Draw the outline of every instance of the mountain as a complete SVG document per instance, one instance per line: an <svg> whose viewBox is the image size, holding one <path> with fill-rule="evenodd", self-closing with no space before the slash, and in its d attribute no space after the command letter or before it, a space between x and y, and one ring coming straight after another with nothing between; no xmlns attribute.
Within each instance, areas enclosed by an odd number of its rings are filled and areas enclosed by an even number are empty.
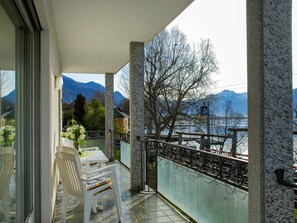
<svg viewBox="0 0 297 223"><path fill-rule="evenodd" d="M91 100L97 90L98 91L104 94L105 92L105 87L100 84L93 82L83 83L77 82L70 78L63 75L63 86L62 91L63 93L62 98L63 102L72 103L75 99L77 94L79 93L83 94L87 100ZM235 112L238 112L247 117L247 93L236 93L233 91L225 90L221 92L211 96L215 98L215 105L210 108L215 114L220 115L224 115L224 107L227 100L230 100L232 103L232 107ZM117 107L125 97L119 92L117 90L114 94L114 103ZM2 101L6 101L14 103L15 99L15 90L14 90L4 97L2 97ZM292 90L293 102L293 107L297 107L297 88Z"/></svg>
<svg viewBox="0 0 297 223"><path fill-rule="evenodd" d="M70 78L65 76L62 76L63 80L62 95L62 99L63 103L70 103L74 101L79 93L86 97L86 100L91 100L96 92L98 91L103 94L105 94L105 87L100 84L94 82L90 82L86 83L77 82ZM118 106L122 101L122 100L126 98L118 91L114 91L114 102L115 106ZM4 97L2 97L2 101L3 100L13 103L15 102L15 90L14 90Z"/></svg>
<svg viewBox="0 0 297 223"><path fill-rule="evenodd" d="M15 90L12 91L7 95L4 97L3 98L3 99L13 103L15 102Z"/></svg>
<svg viewBox="0 0 297 223"><path fill-rule="evenodd" d="M86 83L77 82L70 78L65 76L62 76L63 80L63 85L62 90L63 94L62 95L62 99L63 103L70 103L74 101L76 97L79 93L86 97L86 100L91 100L93 97L95 93L99 91L100 93L105 94L105 87L100 84L94 82L90 82ZM117 91L115 92L114 93L114 102L115 106L118 106L125 97L119 92Z"/></svg>
<svg viewBox="0 0 297 223"><path fill-rule="evenodd" d="M223 115L224 113L224 108L227 100L230 100L232 103L232 107L234 111L234 112L238 112L245 116L247 116L247 93L236 93L233 91L227 90L225 90L221 92L213 96L216 100L216 107L214 113L218 114L219 115Z"/></svg>

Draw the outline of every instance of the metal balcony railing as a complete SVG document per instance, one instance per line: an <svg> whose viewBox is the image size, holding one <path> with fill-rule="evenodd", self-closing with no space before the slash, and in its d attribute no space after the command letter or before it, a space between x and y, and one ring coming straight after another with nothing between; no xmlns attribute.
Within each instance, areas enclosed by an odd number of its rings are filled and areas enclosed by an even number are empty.
<svg viewBox="0 0 297 223"><path fill-rule="evenodd" d="M174 162L192 169L220 180L224 182L247 191L248 189L248 161L244 160L213 153L207 151L194 149L187 147L161 141L153 140L143 141L143 148L145 148L146 153L146 157L147 181L152 189L157 188L157 178L157 156L165 158Z"/></svg>

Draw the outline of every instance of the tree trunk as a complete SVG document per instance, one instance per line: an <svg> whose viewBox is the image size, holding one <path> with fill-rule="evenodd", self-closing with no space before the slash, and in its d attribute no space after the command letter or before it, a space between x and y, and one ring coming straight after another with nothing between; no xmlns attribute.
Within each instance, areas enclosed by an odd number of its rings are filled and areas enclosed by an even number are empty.
<svg viewBox="0 0 297 223"><path fill-rule="evenodd" d="M148 134L152 134L152 128L153 124L152 119L150 116L148 119L148 127L147 125L148 130Z"/></svg>
<svg viewBox="0 0 297 223"><path fill-rule="evenodd" d="M175 125L176 119L177 118L173 118L169 128L169 130L168 134L166 138L166 142L170 142L171 140L171 139Z"/></svg>
<svg viewBox="0 0 297 223"><path fill-rule="evenodd" d="M155 129L156 127L155 132L155 139L158 140L160 139L161 135L161 131L160 126L156 125Z"/></svg>

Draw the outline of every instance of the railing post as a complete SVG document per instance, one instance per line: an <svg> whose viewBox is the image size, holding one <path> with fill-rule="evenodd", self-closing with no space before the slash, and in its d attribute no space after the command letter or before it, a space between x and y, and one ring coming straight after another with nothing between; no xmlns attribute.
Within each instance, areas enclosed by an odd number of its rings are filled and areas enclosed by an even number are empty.
<svg viewBox="0 0 297 223"><path fill-rule="evenodd" d="M205 138L203 134L201 137L200 148L200 150L205 150Z"/></svg>
<svg viewBox="0 0 297 223"><path fill-rule="evenodd" d="M183 134L179 133L178 144L181 145L182 145L182 135Z"/></svg>
<svg viewBox="0 0 297 223"><path fill-rule="evenodd" d="M211 140L209 135L205 141L205 145L206 149L210 150L210 142Z"/></svg>
<svg viewBox="0 0 297 223"><path fill-rule="evenodd" d="M232 157L236 157L237 149L237 131L235 130L233 130L232 139L232 150L231 148L232 152Z"/></svg>
<svg viewBox="0 0 297 223"><path fill-rule="evenodd" d="M147 140L145 143L143 140L142 145L145 144L144 149L145 147L145 168L144 172L145 176L145 185L148 185L148 191L149 189L149 183L150 185L149 178L149 159L148 148L148 144Z"/></svg>

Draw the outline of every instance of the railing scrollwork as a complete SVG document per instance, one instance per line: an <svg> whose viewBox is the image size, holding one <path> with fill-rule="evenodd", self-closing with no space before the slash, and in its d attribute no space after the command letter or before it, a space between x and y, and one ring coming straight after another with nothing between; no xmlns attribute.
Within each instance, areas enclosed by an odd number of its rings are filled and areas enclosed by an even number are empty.
<svg viewBox="0 0 297 223"><path fill-rule="evenodd" d="M248 161L235 158L212 153L207 151L194 149L187 147L161 141L152 140L143 142L150 145L145 147L148 149L152 149L156 152L154 154L172 161L215 178L237 187L248 190Z"/></svg>

